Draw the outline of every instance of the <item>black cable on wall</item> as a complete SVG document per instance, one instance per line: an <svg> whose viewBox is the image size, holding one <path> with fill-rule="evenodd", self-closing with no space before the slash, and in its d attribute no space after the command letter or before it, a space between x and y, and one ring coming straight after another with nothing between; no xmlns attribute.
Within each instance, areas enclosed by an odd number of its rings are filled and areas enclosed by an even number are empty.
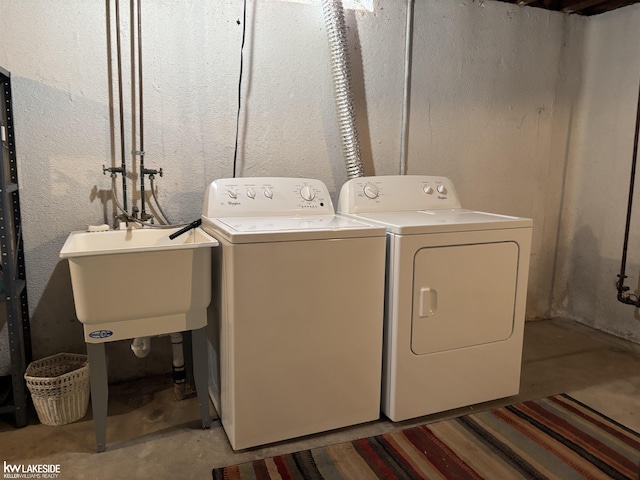
<svg viewBox="0 0 640 480"><path fill-rule="evenodd" d="M246 22L247 0L243 0L243 7L242 30L242 36L240 56L240 65L238 87L238 100L237 102L238 106L237 111L236 126L235 141L233 163L233 178L236 178L238 149L239 133L240 115L241 111L242 89L243 66L244 58L244 49L246 33ZM240 20L236 21L239 25Z"/></svg>

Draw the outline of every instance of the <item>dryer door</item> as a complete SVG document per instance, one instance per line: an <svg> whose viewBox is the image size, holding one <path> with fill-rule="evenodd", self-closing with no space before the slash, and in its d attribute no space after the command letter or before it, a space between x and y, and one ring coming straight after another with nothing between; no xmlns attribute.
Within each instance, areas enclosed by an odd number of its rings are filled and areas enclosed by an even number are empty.
<svg viewBox="0 0 640 480"><path fill-rule="evenodd" d="M517 271L519 250L515 241L494 243L421 248L416 254L414 260L413 304L411 347L414 354L420 355L501 341L509 338L513 330Z"/></svg>

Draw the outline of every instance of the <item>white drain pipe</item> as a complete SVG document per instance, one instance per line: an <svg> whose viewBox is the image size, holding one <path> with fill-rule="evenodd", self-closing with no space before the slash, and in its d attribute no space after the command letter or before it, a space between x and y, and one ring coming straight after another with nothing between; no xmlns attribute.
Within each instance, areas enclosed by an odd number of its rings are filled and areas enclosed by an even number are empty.
<svg viewBox="0 0 640 480"><path fill-rule="evenodd" d="M173 369L174 395L178 401L185 398L186 394L186 376L183 345L183 335L180 333L170 333L173 355Z"/></svg>
<svg viewBox="0 0 640 480"><path fill-rule="evenodd" d="M173 360L172 364L174 387L174 394L177 400L183 400L186 396L186 375L183 344L183 335L180 333L169 334L171 340ZM150 346L151 337L139 337L132 340L131 349L137 358L144 358L148 356L150 352Z"/></svg>
<svg viewBox="0 0 640 480"><path fill-rule="evenodd" d="M323 0L322 4L326 29L329 43L334 91L338 120L342 141L343 151L347 168L348 178L364 177L364 170L362 162L360 145L354 113L350 66L347 43L347 35L342 0Z"/></svg>
<svg viewBox="0 0 640 480"><path fill-rule="evenodd" d="M150 352L150 337L138 337L133 340L131 345L131 349L135 355L135 356L139 358L143 358L147 357Z"/></svg>

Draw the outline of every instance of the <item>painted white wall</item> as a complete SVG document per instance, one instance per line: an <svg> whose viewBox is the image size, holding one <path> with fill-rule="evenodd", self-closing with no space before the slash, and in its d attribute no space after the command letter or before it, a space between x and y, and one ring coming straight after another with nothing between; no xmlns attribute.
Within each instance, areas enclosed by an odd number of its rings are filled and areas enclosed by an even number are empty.
<svg viewBox="0 0 640 480"><path fill-rule="evenodd" d="M574 57L581 58L584 19L535 8L524 8L499 2L469 3L442 0L416 3L410 127L408 173L444 175L452 179L460 195L463 207L532 218L534 222L527 313L527 318L544 317L549 307L549 294L553 278L553 263L557 233L560 196L569 111L573 101Z"/></svg>
<svg viewBox="0 0 640 480"><path fill-rule="evenodd" d="M532 217L535 223L527 317L542 317L548 314L553 276L566 147L574 89L568 88L580 66L585 19L493 1L416 0L408 173L448 175L455 183L466 207ZM112 150L106 3L77 0L1 0L0 11L0 64L12 72L23 220L35 356L42 356L61 351L84 351L81 326L75 318L67 264L58 260L58 253L69 231L112 220L114 212L109 178L102 175L102 164L120 163L118 137ZM172 221L191 221L199 216L204 189L213 179L232 175L241 28L242 0L182 1L160 0L143 4L143 17L146 165L150 168L163 168L165 176L157 180L158 197ZM326 39L320 4L265 0L249 1L238 170L242 176L304 176L322 179L335 197L346 177L335 118ZM375 0L373 11L347 11L358 122L367 174L395 174L399 171L406 3L398 0ZM144 360L135 360L122 344L111 345L112 377L142 375L167 365L168 341ZM128 6L123 6L123 26L125 102L129 106ZM128 119L125 136L132 137Z"/></svg>
<svg viewBox="0 0 640 480"><path fill-rule="evenodd" d="M115 76L115 34L107 42L107 2L33 0L28 2L4 0L0 4L0 63L12 72L23 220L34 356L39 357L61 351L84 351L82 328L75 318L68 267L57 255L69 231L111 221L115 211L110 192L111 180L102 174L102 165L120 164L119 133L115 133L111 147L111 122L119 130L118 113L109 106L111 96L117 108L118 84L109 82L108 60L109 44ZM156 179L159 200L172 222L191 221L200 216L205 187L213 179L232 176L241 36L242 0L143 2L143 34L146 167L163 169L165 177ZM248 3L238 173L243 176L304 176L323 179L337 201L337 192L346 178L337 128L321 3L302 4L273 0ZM373 157L380 165L398 157L402 87L405 8L394 0L383 0L374 11L347 11L358 115L369 169L373 173ZM110 346L113 378L155 370L160 358L170 369L168 342L160 339L148 359L134 360L123 341ZM131 151L129 28L129 2L121 2L127 152ZM115 32L114 2L110 1L111 30ZM137 169L131 167L134 183L137 189Z"/></svg>
<svg viewBox="0 0 640 480"><path fill-rule="evenodd" d="M581 75L581 92L577 106L570 151L566 193L563 202L562 215L561 244L558 250L558 267L554 291L553 314L567 316L594 327L640 343L640 322L637 309L617 302L615 285L620 268L635 126L640 68L640 5L635 5L591 18L587 25L584 60ZM630 293L637 293L639 288L640 256L640 220L636 190L628 257L626 286L631 287Z"/></svg>

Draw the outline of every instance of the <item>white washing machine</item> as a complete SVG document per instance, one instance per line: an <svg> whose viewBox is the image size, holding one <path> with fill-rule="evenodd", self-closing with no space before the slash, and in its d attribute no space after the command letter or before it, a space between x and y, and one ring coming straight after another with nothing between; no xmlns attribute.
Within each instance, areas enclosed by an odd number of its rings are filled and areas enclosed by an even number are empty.
<svg viewBox="0 0 640 480"><path fill-rule="evenodd" d="M518 394L519 388L525 309L532 227L532 220L462 209L451 181L443 176L379 176L349 180L341 190L338 211L359 219L385 226L387 230L387 273L382 401L383 412L394 422Z"/></svg>
<svg viewBox="0 0 640 480"><path fill-rule="evenodd" d="M202 228L219 241L220 247L213 253L213 292L209 315L210 395L233 448L242 449L378 419L380 415L380 400L386 232L384 228L336 215L326 186L318 180L290 178L237 178L216 180L207 189L203 208Z"/></svg>

